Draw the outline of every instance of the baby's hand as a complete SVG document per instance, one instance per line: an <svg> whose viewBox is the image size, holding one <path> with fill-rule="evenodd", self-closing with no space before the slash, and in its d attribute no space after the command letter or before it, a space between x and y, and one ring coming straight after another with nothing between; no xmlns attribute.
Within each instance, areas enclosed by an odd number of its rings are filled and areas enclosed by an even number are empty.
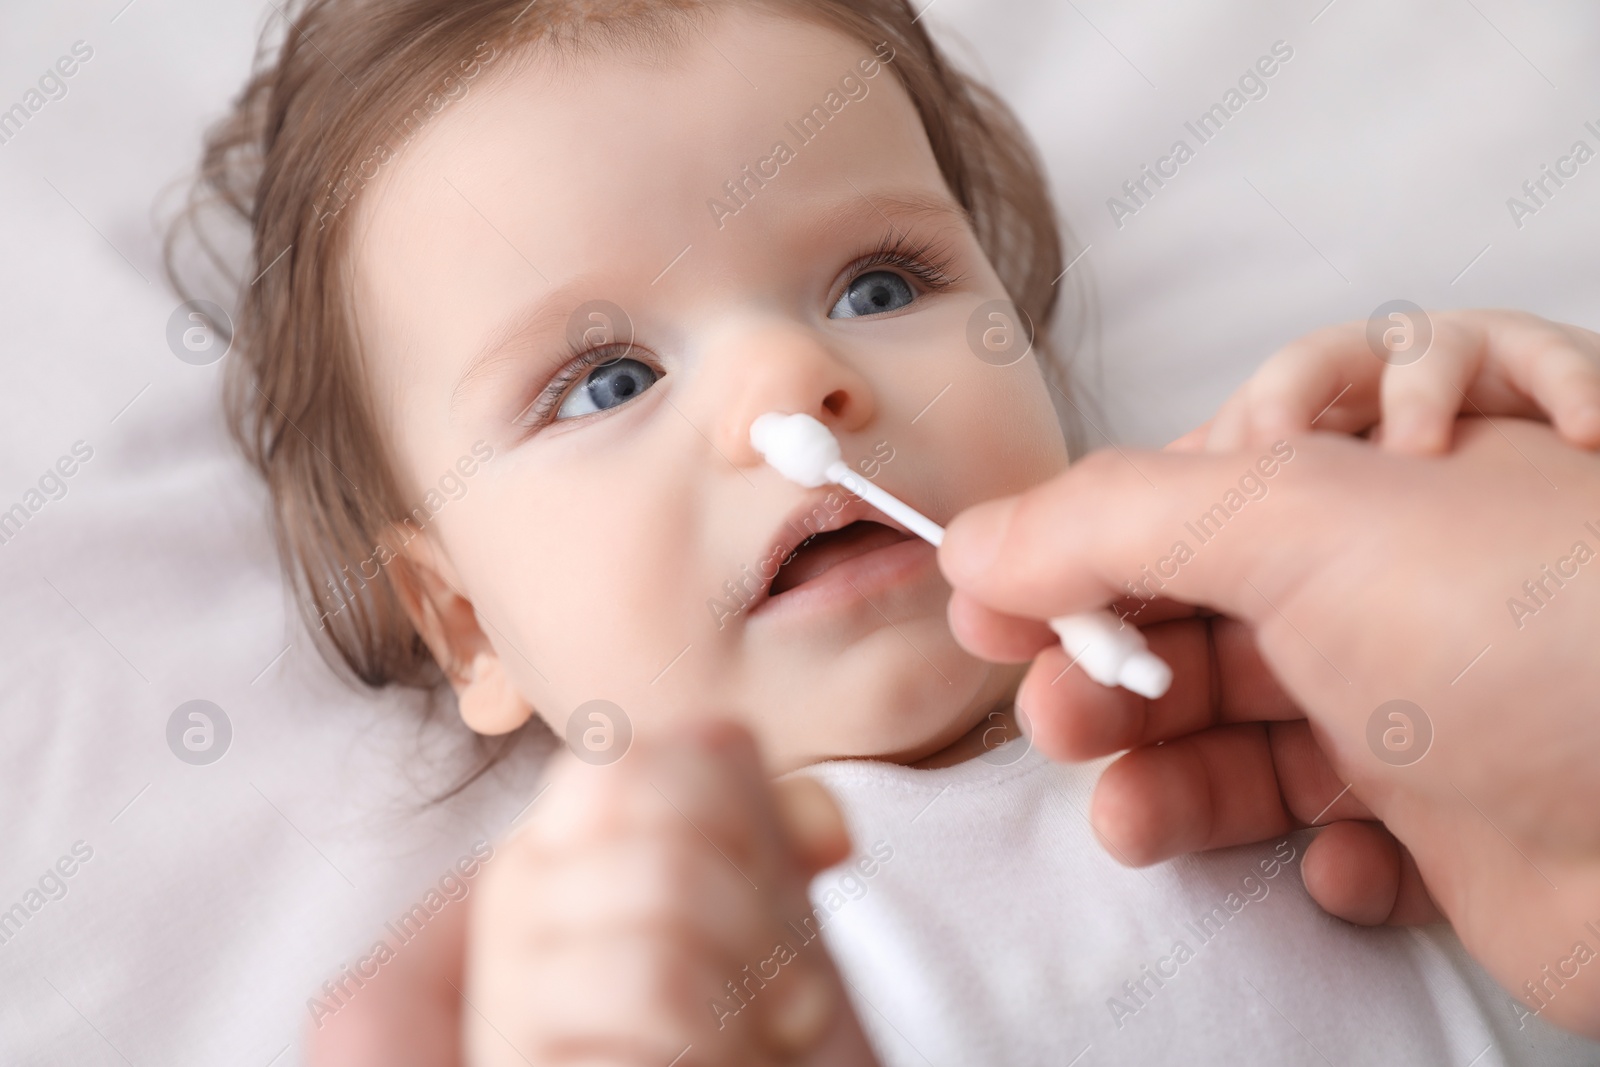
<svg viewBox="0 0 1600 1067"><path fill-rule="evenodd" d="M875 1062L842 995L839 977L819 941L806 945L784 924L811 916L805 889L811 875L847 855L850 843L837 810L823 788L809 778L769 783L747 733L718 724L654 747L639 741L619 763L599 768L564 758L528 817L486 869L470 926L464 1030L468 1063L481 1067L593 1063L692 1067L800 1062L867 1064ZM774 954L782 943L794 947L791 954Z"/></svg>
<svg viewBox="0 0 1600 1067"><path fill-rule="evenodd" d="M1230 450L1312 429L1362 434L1373 428L1382 447L1410 454L1435 454L1449 450L1455 420L1462 414L1526 417L1551 422L1566 441L1583 448L1600 448L1600 334L1512 310L1461 310L1412 315L1397 311L1388 321L1347 323L1310 333L1273 354L1223 406L1212 421L1170 446L1179 449ZM1431 346L1422 348L1431 329ZM1376 351L1368 331L1378 337Z"/></svg>

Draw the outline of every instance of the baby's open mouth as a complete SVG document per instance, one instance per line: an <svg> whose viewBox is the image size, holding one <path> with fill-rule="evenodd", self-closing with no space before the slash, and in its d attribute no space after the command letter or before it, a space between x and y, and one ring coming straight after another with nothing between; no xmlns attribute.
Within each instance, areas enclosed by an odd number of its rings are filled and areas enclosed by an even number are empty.
<svg viewBox="0 0 1600 1067"><path fill-rule="evenodd" d="M809 538L777 572L769 589L769 596L773 597L813 579L840 563L890 545L912 539L909 534L872 520L862 519L850 523L841 528L817 534Z"/></svg>

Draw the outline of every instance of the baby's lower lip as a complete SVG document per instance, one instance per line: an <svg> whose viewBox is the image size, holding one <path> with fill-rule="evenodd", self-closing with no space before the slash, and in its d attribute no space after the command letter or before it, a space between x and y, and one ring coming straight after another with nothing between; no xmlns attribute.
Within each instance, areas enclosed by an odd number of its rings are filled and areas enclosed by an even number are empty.
<svg viewBox="0 0 1600 1067"><path fill-rule="evenodd" d="M863 598L876 605L880 594L918 581L937 571L935 547L919 539L909 538L839 562L815 577L772 597L764 599L749 613L752 618L781 618L821 614L849 605L859 606Z"/></svg>

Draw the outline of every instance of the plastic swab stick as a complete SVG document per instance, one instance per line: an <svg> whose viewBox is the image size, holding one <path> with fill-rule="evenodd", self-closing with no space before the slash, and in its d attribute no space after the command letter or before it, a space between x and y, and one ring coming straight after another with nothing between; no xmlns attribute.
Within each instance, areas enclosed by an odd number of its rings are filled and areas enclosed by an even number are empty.
<svg viewBox="0 0 1600 1067"><path fill-rule="evenodd" d="M753 421L750 431L751 444L782 476L807 488L835 483L860 497L936 547L943 543L944 528L870 481L857 475L843 462L839 443L825 425L808 414L765 413ZM1060 637L1063 648L1095 682L1106 686L1119 685L1151 700L1165 694L1173 678L1170 666L1150 652L1143 632L1122 622L1113 612L1103 610L1053 618L1048 625Z"/></svg>

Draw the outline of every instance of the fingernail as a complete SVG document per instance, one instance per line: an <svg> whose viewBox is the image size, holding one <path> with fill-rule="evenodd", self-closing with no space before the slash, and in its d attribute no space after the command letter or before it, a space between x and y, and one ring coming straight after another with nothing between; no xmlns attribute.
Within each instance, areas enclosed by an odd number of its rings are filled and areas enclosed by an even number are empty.
<svg viewBox="0 0 1600 1067"><path fill-rule="evenodd" d="M987 502L963 512L950 525L939 553L941 568L952 585L961 586L975 583L985 576L997 559L1018 503L1018 497L1009 497L1001 500Z"/></svg>

